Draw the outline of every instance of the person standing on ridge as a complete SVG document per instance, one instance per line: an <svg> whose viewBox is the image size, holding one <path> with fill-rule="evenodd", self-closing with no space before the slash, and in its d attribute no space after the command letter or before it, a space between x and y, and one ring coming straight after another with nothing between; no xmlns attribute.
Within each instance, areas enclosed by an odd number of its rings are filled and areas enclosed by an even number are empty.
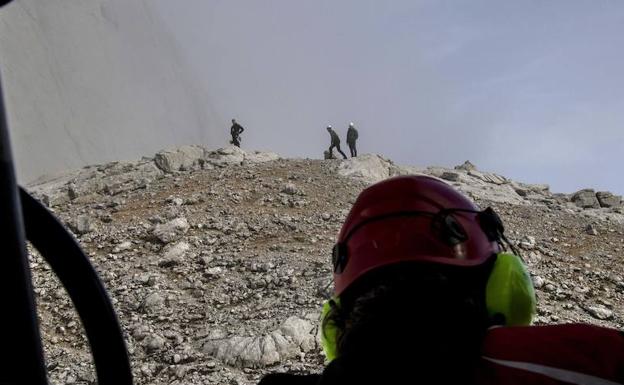
<svg viewBox="0 0 624 385"><path fill-rule="evenodd" d="M340 139L337 133L332 129L331 125L327 125L327 131L329 132L331 139L331 143L329 149L330 158L333 158L333 148L336 148L338 152L342 155L344 159L347 159L347 157L344 153L340 148Z"/></svg>
<svg viewBox="0 0 624 385"><path fill-rule="evenodd" d="M482 209L446 182L429 176L401 176L384 180L365 189L358 197L346 218L332 251L331 266L333 271L334 293L323 305L319 323L321 343L329 363L321 374L273 373L262 378L260 385L436 384L453 385L624 385L624 333L618 330L581 323L531 326L536 310L536 296L531 278L518 251L505 235L502 220L492 208Z"/></svg>
<svg viewBox="0 0 624 385"><path fill-rule="evenodd" d="M349 147L351 153L351 157L357 157L356 140L357 142L358 136L358 131L355 129L353 121L349 125L347 133L347 138L346 140Z"/></svg>
<svg viewBox="0 0 624 385"><path fill-rule="evenodd" d="M240 147L241 137L240 139L240 135L243 131L244 133L244 128L239 124L238 124L235 119L230 120L232 121L231 134L232 138L230 142L232 144L238 147Z"/></svg>

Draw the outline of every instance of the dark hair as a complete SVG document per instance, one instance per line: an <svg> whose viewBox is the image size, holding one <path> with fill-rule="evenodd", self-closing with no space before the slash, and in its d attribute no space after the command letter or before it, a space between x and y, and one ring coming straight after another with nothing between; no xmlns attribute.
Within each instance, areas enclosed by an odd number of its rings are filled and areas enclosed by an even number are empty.
<svg viewBox="0 0 624 385"><path fill-rule="evenodd" d="M395 374L403 370L420 373L421 378L429 373L442 383L460 380L464 383L470 382L466 376L480 356L481 342L490 323L485 305L485 286L491 265L471 268L461 268L428 264L401 264L382 269L361 279L341 295L340 307L334 304L325 322L332 322L338 327L337 346L339 357L361 368L374 368L381 371L392 370Z"/></svg>

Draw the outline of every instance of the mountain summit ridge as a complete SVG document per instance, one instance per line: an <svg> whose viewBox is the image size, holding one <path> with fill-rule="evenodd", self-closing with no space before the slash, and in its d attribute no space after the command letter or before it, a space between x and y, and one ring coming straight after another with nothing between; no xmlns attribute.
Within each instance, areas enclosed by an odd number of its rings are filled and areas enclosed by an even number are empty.
<svg viewBox="0 0 624 385"><path fill-rule="evenodd" d="M278 154L230 147L214 150L199 146L182 146L137 160L90 166L41 180L28 186L29 191L44 202L75 235L106 285L123 327L137 384L212 383L255 384L264 373L275 371L320 372L324 363L318 339L318 319L322 303L332 294L331 250L336 236L353 202L364 188L381 179L404 174L424 174L443 179L474 199L482 208L492 206L504 220L507 236L522 252L538 294L537 324L584 322L622 329L624 325L624 224L620 206L594 208L591 197L598 199L597 193L587 190L571 195L551 193L547 185L523 184L493 173L484 172L467 163L456 168L402 166L372 153L344 160L283 159ZM31 262L45 347L53 383L91 384L94 379L85 337L69 299L41 257L31 250Z"/></svg>

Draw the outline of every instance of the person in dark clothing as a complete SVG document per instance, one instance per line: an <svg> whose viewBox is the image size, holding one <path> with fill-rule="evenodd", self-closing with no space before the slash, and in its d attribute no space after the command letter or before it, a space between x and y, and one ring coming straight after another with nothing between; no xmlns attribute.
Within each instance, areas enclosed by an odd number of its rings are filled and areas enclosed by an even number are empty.
<svg viewBox="0 0 624 385"><path fill-rule="evenodd" d="M336 148L338 152L342 155L344 159L347 159L347 157L344 153L340 148L340 139L337 133L332 129L331 125L330 124L327 128L328 133L329 132L331 139L331 143L329 149L330 158L333 158L333 149Z"/></svg>
<svg viewBox="0 0 624 385"><path fill-rule="evenodd" d="M356 142L358 138L358 132L355 128L353 122L351 122L348 129L347 134L347 143L349 147L351 153L351 157L356 157L357 155Z"/></svg>
<svg viewBox="0 0 624 385"><path fill-rule="evenodd" d="M241 140L240 135L244 130L244 129L241 125L237 123L235 119L232 119L231 122L232 122L231 133L232 138L230 142L232 144L238 147L240 147Z"/></svg>
<svg viewBox="0 0 624 385"><path fill-rule="evenodd" d="M347 217L333 249L334 296L324 304L320 322L322 346L329 363L320 374L269 374L260 381L261 385L283 384L300 385L394 384L557 385L584 384L609 385L624 384L624 334L617 330L583 324L530 326L536 311L536 300L532 281L517 250L506 238L502 221L491 208L482 209L442 180L426 176L401 176L377 183L360 194Z"/></svg>

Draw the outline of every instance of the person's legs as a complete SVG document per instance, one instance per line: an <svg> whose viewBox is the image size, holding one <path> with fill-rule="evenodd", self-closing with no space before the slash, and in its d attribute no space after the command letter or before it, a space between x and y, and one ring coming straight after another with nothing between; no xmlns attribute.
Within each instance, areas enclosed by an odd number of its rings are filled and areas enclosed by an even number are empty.
<svg viewBox="0 0 624 385"><path fill-rule="evenodd" d="M340 145L339 144L335 146L338 152L342 155L344 159L347 159L347 157L344 152L340 149Z"/></svg>
<svg viewBox="0 0 624 385"><path fill-rule="evenodd" d="M330 145L329 150L330 159L334 159L333 150L335 146L336 145L331 144L333 145Z"/></svg>
<svg viewBox="0 0 624 385"><path fill-rule="evenodd" d="M349 147L351 155L351 157L355 157L357 155L356 153L355 144L351 143L349 143Z"/></svg>

